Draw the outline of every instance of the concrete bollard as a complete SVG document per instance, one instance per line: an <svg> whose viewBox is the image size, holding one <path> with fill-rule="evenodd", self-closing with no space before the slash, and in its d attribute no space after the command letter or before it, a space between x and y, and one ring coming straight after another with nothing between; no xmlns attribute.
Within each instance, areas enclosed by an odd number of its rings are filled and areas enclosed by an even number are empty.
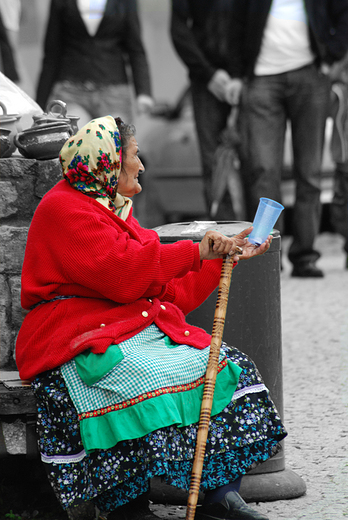
<svg viewBox="0 0 348 520"><path fill-rule="evenodd" d="M284 423L283 396L281 317L280 260L281 238L278 231L274 231L274 236L270 249L265 254L240 263L233 272L223 338L227 342L250 356L256 364ZM253 502L295 498L303 495L306 491L306 483L293 471L285 467L284 441L281 450L275 457L268 460L243 477L240 493L246 501ZM217 289L200 307L188 315L187 321L210 332L212 327L217 295ZM187 222L162 226L156 229L163 243L189 238L198 241L204 236L205 230L189 235L185 235L185 226L189 227ZM235 235L252 224L245 222L222 222L213 228L229 236ZM174 503L178 503L178 494L176 490Z"/></svg>

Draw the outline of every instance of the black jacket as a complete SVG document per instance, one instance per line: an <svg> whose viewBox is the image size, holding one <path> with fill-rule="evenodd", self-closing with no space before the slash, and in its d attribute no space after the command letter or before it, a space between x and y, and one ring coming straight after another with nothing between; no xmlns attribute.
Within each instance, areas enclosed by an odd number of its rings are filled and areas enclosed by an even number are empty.
<svg viewBox="0 0 348 520"><path fill-rule="evenodd" d="M0 50L2 71L6 76L14 82L19 81L19 76L15 60L14 53L7 35L7 31L3 23L2 17L0 13Z"/></svg>
<svg viewBox="0 0 348 520"><path fill-rule="evenodd" d="M230 52L228 38L231 13L233 0L172 0L171 35L174 46L179 56L188 68L190 77L205 83L209 82L216 69L221 68L226 70L228 65Z"/></svg>
<svg viewBox="0 0 348 520"><path fill-rule="evenodd" d="M271 6L273 0L233 0L233 10L229 33L229 46L231 50L228 71L232 77L252 77L255 65L261 46L264 29ZM348 0L304 0L309 22L309 34L312 49L316 57L317 64L324 63L330 64L343 58L348 49Z"/></svg>
<svg viewBox="0 0 348 520"><path fill-rule="evenodd" d="M263 34L270 9L272 0L172 0L171 34L174 46L180 57L188 68L190 77L203 82L207 84L218 67L226 70L234 77L252 76L256 60L260 51ZM342 58L348 49L348 0L304 0L309 20L311 45L318 62L325 62L329 64Z"/></svg>
<svg viewBox="0 0 348 520"><path fill-rule="evenodd" d="M107 0L104 16L95 35L91 36L88 32L79 11L76 0L51 0L51 8L46 32L43 64L37 91L37 100L41 107L45 108L47 100L54 83L59 80L70 80L80 82L90 81L96 84L123 84L128 82L127 75L127 65L129 62L136 93L151 95L150 88L150 80L147 60L141 38L141 33L135 0Z"/></svg>

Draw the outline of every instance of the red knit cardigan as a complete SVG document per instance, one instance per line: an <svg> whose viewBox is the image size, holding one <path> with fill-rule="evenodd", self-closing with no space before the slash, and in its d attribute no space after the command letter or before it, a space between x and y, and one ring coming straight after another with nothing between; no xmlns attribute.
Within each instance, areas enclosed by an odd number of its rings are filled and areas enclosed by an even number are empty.
<svg viewBox="0 0 348 520"><path fill-rule="evenodd" d="M44 196L34 215L29 231L22 272L21 293L22 308L28 309L42 301L52 299L59 295L79 297L39 304L26 315L18 336L16 346L16 362L22 379L31 379L40 373L61 365L88 348L95 353L105 352L109 345L122 342L154 323L174 341L202 349L210 344L211 336L203 330L186 323L185 315L200 305L218 285L222 260L200 261L199 244L187 239L170 244L161 244L156 231L142 228L131 213L125 222L93 199L72 188L66 181L62 180Z"/></svg>

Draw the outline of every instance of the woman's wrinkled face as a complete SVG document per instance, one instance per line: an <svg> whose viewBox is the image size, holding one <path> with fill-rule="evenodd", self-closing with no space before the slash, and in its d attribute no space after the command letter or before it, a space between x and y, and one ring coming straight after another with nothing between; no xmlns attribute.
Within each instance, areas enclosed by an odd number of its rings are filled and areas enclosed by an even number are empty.
<svg viewBox="0 0 348 520"><path fill-rule="evenodd" d="M138 155L139 151L138 144L134 136L131 136L126 153L123 157L122 164L122 168L119 176L117 189L118 193L124 196L131 197L141 192L142 188L138 180L139 174L143 172L145 169Z"/></svg>

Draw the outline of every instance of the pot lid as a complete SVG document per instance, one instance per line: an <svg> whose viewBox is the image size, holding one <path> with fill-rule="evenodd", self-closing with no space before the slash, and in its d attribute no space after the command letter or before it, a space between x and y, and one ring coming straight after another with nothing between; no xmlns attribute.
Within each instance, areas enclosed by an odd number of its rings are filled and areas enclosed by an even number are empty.
<svg viewBox="0 0 348 520"><path fill-rule="evenodd" d="M62 122L69 124L71 123L70 119L61 117L60 116L56 116L52 114L42 114L44 115L37 116L33 116L34 124L31 126L41 126L45 124L54 124Z"/></svg>
<svg viewBox="0 0 348 520"><path fill-rule="evenodd" d="M11 132L11 128L5 127L1 127L0 125L0 136L3 135L7 134L8 136Z"/></svg>
<svg viewBox="0 0 348 520"><path fill-rule="evenodd" d="M67 122L64 120L58 120L55 122L45 123L33 125L32 127L26 129L21 132L22 134L43 133L46 131L51 131L56 129L58 130L62 130L69 129L70 127L70 122L68 119Z"/></svg>
<svg viewBox="0 0 348 520"><path fill-rule="evenodd" d="M34 115L33 118L34 122L33 127L44 124L47 124L59 122L71 123L70 119L67 118L67 112L66 103L60 100L53 100L49 102L46 108L46 112L41 115Z"/></svg>
<svg viewBox="0 0 348 520"><path fill-rule="evenodd" d="M2 123L6 123L13 122L17 121L17 117L13 115L8 115L0 114L0 124Z"/></svg>

